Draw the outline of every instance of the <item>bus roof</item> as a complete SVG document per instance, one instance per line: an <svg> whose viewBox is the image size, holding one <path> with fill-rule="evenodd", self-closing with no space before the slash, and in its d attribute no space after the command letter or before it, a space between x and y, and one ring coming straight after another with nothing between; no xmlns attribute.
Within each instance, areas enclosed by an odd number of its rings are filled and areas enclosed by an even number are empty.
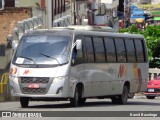
<svg viewBox="0 0 160 120"><path fill-rule="evenodd" d="M35 30L31 30L26 32L23 36L34 35L54 35L54 34L58 35L65 35L63 36L67 35L71 34L70 35L74 32L73 31L67 30L63 30L63 34L62 34L61 30L62 32L62 29L56 30L42 29L39 29Z"/></svg>
<svg viewBox="0 0 160 120"><path fill-rule="evenodd" d="M66 27L53 27L53 29L62 29L75 30L81 30L85 31L83 30L88 31L100 31L103 32L101 31L108 32L114 32L116 31L112 28L107 26L95 26L85 25L87 26L81 25L70 25Z"/></svg>
<svg viewBox="0 0 160 120"><path fill-rule="evenodd" d="M115 32L113 28L106 26L95 26L85 25L87 26L79 25L71 25L67 27L54 27L53 30L68 30L75 31L76 34L92 35L106 36L113 37L121 37L136 38L142 38L143 40L144 36L139 34L123 33L119 33Z"/></svg>
<svg viewBox="0 0 160 120"><path fill-rule="evenodd" d="M120 37L131 38L140 38L144 39L144 36L140 34L135 34L127 33L129 34L123 33L109 32L104 32L90 31L75 31L75 34L80 34L87 35L96 36L94 35L99 36L103 36L114 37L118 37L116 38Z"/></svg>
<svg viewBox="0 0 160 120"><path fill-rule="evenodd" d="M74 33L75 34L89 35L93 36L97 35L95 36L102 36L115 37L119 37L134 38L140 38L144 39L144 36L139 34L134 34L126 33L128 34L124 33L120 33L109 31L106 32L106 31L89 30L84 30L84 27L80 26L76 26L78 27L76 29L64 27L55 27L55 28L51 30L45 29L32 30L27 32L27 33L24 34L27 35L37 35L42 34L40 35L45 34L50 34L54 35L52 34L65 35L63 36L70 34L70 35ZM110 27L109 28L110 30ZM61 32L62 31L64 32Z"/></svg>

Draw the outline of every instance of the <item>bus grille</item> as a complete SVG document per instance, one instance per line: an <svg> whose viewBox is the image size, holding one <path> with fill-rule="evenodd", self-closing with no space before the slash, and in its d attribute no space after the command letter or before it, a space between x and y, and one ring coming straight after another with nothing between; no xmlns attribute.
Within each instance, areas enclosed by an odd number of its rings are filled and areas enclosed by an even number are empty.
<svg viewBox="0 0 160 120"><path fill-rule="evenodd" d="M47 84L49 82L49 78L45 77L22 77L21 79L21 83L40 83Z"/></svg>
<svg viewBox="0 0 160 120"><path fill-rule="evenodd" d="M33 89L29 88L23 88L23 93L32 94L36 94L34 93L41 94L45 93L46 89L47 88L39 88L35 89L31 88Z"/></svg>
<svg viewBox="0 0 160 120"><path fill-rule="evenodd" d="M22 91L22 93L27 94L45 94L47 93L51 83L52 82L50 78L48 77L23 77L19 78L20 87ZM40 86L40 88L30 88L28 87L30 83L31 85L32 83L37 84L41 85Z"/></svg>

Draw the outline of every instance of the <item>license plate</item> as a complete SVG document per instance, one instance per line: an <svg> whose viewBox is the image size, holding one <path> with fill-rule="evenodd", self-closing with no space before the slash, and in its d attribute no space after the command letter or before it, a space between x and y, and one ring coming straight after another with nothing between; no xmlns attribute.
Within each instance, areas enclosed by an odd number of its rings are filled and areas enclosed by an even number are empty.
<svg viewBox="0 0 160 120"><path fill-rule="evenodd" d="M154 89L148 89L148 92L154 92Z"/></svg>
<svg viewBox="0 0 160 120"><path fill-rule="evenodd" d="M40 85L35 83L31 84L30 85L29 83L28 88L40 88Z"/></svg>

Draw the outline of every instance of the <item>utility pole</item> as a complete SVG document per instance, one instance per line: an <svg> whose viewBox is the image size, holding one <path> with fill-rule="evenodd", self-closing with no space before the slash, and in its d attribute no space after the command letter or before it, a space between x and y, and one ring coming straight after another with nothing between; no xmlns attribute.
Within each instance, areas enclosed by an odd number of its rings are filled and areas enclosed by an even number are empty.
<svg viewBox="0 0 160 120"><path fill-rule="evenodd" d="M70 17L71 24L77 25L76 24L76 0L70 0L70 6L71 12L70 10L71 19Z"/></svg>
<svg viewBox="0 0 160 120"><path fill-rule="evenodd" d="M74 0L74 25L76 25L76 0Z"/></svg>
<svg viewBox="0 0 160 120"><path fill-rule="evenodd" d="M52 27L52 11L51 13L52 9L52 1L50 0L48 0L48 6L47 10L48 14L48 28L51 29Z"/></svg>
<svg viewBox="0 0 160 120"><path fill-rule="evenodd" d="M126 0L124 0L124 27L126 27Z"/></svg>

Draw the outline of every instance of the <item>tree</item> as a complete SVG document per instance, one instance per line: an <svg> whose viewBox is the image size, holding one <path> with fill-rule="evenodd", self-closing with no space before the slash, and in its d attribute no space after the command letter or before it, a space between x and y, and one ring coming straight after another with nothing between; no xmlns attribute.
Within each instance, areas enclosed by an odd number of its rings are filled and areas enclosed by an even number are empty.
<svg viewBox="0 0 160 120"><path fill-rule="evenodd" d="M134 23L133 25L128 28L123 28L119 30L120 33L129 32L127 33L136 34L140 34L144 35L144 39L145 38L148 50L148 57L150 64L150 68L154 68L155 67L160 68L160 26L151 25L147 26L145 30L143 31L138 29Z"/></svg>

